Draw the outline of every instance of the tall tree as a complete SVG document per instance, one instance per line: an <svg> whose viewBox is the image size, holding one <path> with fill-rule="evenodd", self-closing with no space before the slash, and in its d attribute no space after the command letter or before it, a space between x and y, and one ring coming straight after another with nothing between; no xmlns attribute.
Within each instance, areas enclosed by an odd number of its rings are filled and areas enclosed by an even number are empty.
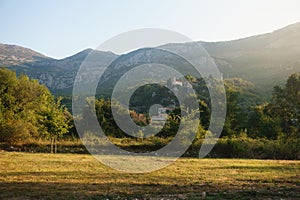
<svg viewBox="0 0 300 200"><path fill-rule="evenodd" d="M70 127L68 114L65 108L59 103L54 100L54 98L46 87L39 84L37 80L30 80L27 76L22 75L18 78L14 72L4 68L0 68L0 141L11 143L17 143L23 140L31 137L36 138L50 138L49 135L59 136L66 133Z"/></svg>
<svg viewBox="0 0 300 200"><path fill-rule="evenodd" d="M287 138L288 137L299 137L300 131L299 127L300 117L300 74L295 73L290 76L287 81L285 85L285 87L276 86L274 89L273 96L273 104L271 105L273 110L274 115L280 118L283 131Z"/></svg>

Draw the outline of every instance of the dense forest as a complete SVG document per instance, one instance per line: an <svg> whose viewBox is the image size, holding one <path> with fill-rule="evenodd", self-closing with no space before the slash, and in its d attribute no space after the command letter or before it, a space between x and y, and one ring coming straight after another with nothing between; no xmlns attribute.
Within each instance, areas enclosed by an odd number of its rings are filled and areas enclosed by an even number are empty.
<svg viewBox="0 0 300 200"><path fill-rule="evenodd" d="M227 112L224 127L220 139L209 157L234 157L299 159L300 155L300 74L291 74L284 86L275 86L270 99L263 98L254 88L252 83L238 78L224 79L227 99ZM25 75L16 76L15 72L2 68L0 72L0 139L1 147L17 146L24 151L23 145L38 144L30 149L45 145L52 152L58 150L52 146L59 144L59 151L63 149L64 141L73 141L74 145L80 143L72 118L70 106L71 97L54 97L45 86L39 84L37 80L31 80ZM140 126L148 125L151 121L151 117L148 112L151 105L158 104L174 108L167 112L166 122L160 132L154 136L146 138L135 138L126 134L117 126L112 114L111 107L117 108L119 116L124 114L128 111L118 102L111 101L109 97L99 98L93 101L89 97L82 117L88 117L90 106L95 105L97 117L102 128L111 141L120 147L134 151L148 151L164 146L176 135L181 119L181 110L173 93L163 86L155 84L148 84L141 87L134 92L130 101L130 115L134 122ZM196 91L200 112L200 122L196 136L192 145L185 155L190 156L195 156L206 134L215 135L207 130L210 122L210 99L205 80L190 77L185 77ZM185 87L179 87L178 92L184 91ZM138 135L144 135L140 131ZM185 100L188 101L188 95Z"/></svg>

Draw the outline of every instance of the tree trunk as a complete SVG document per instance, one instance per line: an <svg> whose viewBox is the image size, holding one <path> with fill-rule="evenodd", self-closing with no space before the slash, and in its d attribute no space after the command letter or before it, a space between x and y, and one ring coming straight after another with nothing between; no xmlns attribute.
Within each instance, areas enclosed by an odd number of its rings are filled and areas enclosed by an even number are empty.
<svg viewBox="0 0 300 200"><path fill-rule="evenodd" d="M57 151L57 136L55 136L54 141L55 147L54 145L55 149L54 151L56 155Z"/></svg>
<svg viewBox="0 0 300 200"><path fill-rule="evenodd" d="M51 137L50 141L51 139L51 145L50 143L51 147L49 148L51 148L50 153L53 153L53 149L54 141L54 137L52 135Z"/></svg>

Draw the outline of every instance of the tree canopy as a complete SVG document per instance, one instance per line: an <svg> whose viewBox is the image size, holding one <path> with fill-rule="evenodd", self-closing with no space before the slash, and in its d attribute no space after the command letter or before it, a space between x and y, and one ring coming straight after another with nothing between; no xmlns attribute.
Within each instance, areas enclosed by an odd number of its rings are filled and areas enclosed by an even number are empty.
<svg viewBox="0 0 300 200"><path fill-rule="evenodd" d="M11 143L16 143L29 138L50 138L63 135L63 134L67 133L70 126L70 115L66 109L54 98L46 87L47 86L40 85L37 80L31 80L25 75L16 76L16 73L2 67L0 70L0 141Z"/></svg>

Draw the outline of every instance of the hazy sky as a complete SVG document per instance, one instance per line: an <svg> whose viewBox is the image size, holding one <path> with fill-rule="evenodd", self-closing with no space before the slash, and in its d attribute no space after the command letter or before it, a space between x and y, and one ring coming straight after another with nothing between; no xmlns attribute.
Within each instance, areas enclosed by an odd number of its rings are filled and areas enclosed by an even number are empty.
<svg viewBox="0 0 300 200"><path fill-rule="evenodd" d="M140 28L160 28L173 30L183 34L194 40L213 41L230 40L262 33L270 32L274 30L296 22L300 22L300 0L294 0L183 0L100 0L96 1L90 0L83 1L69 0L52 0L48 1L38 0L0 0L0 43L16 44L30 48L49 56L56 58L62 58L73 54L88 47L94 48L111 37L120 33Z"/></svg>

